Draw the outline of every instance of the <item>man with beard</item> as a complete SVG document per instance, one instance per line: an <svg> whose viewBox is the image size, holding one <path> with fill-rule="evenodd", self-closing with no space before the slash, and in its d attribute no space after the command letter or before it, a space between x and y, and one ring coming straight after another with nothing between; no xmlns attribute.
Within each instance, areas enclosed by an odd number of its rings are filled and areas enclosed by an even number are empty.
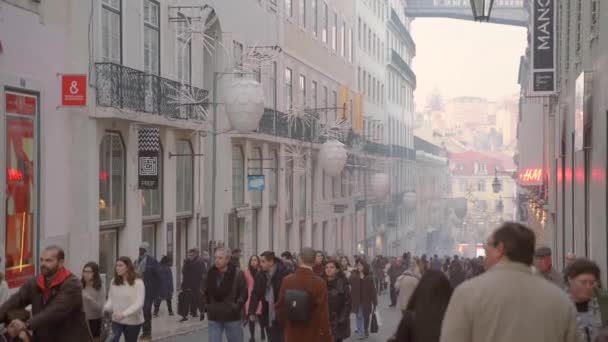
<svg viewBox="0 0 608 342"><path fill-rule="evenodd" d="M151 332L152 328L151 324L152 316L152 310L153 304L160 291L160 285L162 281L160 273L160 266L157 260L148 254L149 248L150 247L148 242L141 242L139 249L139 257L136 264L136 270L143 280L145 288L145 299L143 308L144 322L142 329L142 339L151 339Z"/></svg>
<svg viewBox="0 0 608 342"><path fill-rule="evenodd" d="M262 313L261 317L264 321L262 326L268 326L268 332L269 342L280 342L284 341L282 328L279 323L276 315L275 306L279 299L279 292L283 280L290 272L281 259L277 258L272 250L261 253L260 262L261 272L257 273L254 280L254 287L251 294L249 308L246 308L250 321L256 320L256 310L261 300L262 304Z"/></svg>
<svg viewBox="0 0 608 342"><path fill-rule="evenodd" d="M82 288L80 280L64 267L65 254L61 247L51 246L43 250L40 260L40 270L41 274L37 277L29 279L23 286L0 307L0 322L5 321L9 312L15 309L20 309L32 305L32 317L26 322L16 319L11 322L9 326L14 331L33 331L33 340L38 341L91 342L92 340L84 313L82 298Z"/></svg>
<svg viewBox="0 0 608 342"><path fill-rule="evenodd" d="M248 289L245 277L242 271L232 264L230 251L224 247L218 247L215 252L215 264L209 271L203 286L203 304L205 305L209 321L208 328L208 336L210 342L222 342L224 331L228 342L243 342L244 335L241 321L242 317L242 311L247 300L248 294Z"/></svg>
<svg viewBox="0 0 608 342"><path fill-rule="evenodd" d="M188 305L190 314L193 318L197 317L197 312L200 308L201 299L200 297L203 278L206 274L206 266L199 254L199 248L193 248L189 250L188 258L185 261L182 270L183 277L181 286L181 290L189 292L189 298ZM204 312L200 309L200 320L204 320ZM181 320L183 322L189 319L184 315ZM187 315L187 312L183 313Z"/></svg>

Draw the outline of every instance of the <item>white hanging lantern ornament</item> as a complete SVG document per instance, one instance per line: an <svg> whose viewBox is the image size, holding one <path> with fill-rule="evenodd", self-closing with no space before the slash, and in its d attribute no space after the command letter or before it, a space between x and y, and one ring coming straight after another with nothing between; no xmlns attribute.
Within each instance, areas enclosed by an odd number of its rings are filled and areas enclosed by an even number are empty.
<svg viewBox="0 0 608 342"><path fill-rule="evenodd" d="M237 78L227 87L225 100L226 102L226 111L233 129L242 133L249 133L258 129L259 123L264 113L264 97L262 85L254 79L247 77Z"/></svg>
<svg viewBox="0 0 608 342"><path fill-rule="evenodd" d="M322 168L327 174L328 176L335 177L340 176L346 164L348 156L343 144L336 140L327 140L321 147L319 155L319 162Z"/></svg>
<svg viewBox="0 0 608 342"><path fill-rule="evenodd" d="M389 176L385 173L375 173L371 178L371 187L372 193L375 197L380 198L384 198L389 194L390 190L390 185Z"/></svg>

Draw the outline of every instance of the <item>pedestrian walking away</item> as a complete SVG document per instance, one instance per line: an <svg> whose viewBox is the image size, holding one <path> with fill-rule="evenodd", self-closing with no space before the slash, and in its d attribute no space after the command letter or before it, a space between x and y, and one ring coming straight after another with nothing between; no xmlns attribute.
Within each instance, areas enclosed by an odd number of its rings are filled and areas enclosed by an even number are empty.
<svg viewBox="0 0 608 342"><path fill-rule="evenodd" d="M420 272L416 263L411 263L410 268L403 273L397 280L395 284L396 289L398 289L398 308L404 313L408 305L409 300L417 286L419 282L420 276Z"/></svg>
<svg viewBox="0 0 608 342"><path fill-rule="evenodd" d="M327 287L325 281L313 272L313 265L315 264L316 252L311 248L306 247L301 250L299 257L299 267L296 272L285 277L280 288L279 299L275 307L278 319L284 328L285 342L333 342L333 337L331 331L330 324Z"/></svg>
<svg viewBox="0 0 608 342"><path fill-rule="evenodd" d="M439 342L441 327L444 316L449 302L452 295L453 289L447 277L439 270L431 270L425 272L410 298L407 304L397 330L395 337L389 341L398 342Z"/></svg>
<svg viewBox="0 0 608 342"><path fill-rule="evenodd" d="M351 288L351 297L352 311L356 316L356 331L361 339L369 337L370 316L374 310L378 303L376 290L369 266L363 259L359 259L356 264L356 269L352 272L350 280Z"/></svg>
<svg viewBox="0 0 608 342"><path fill-rule="evenodd" d="M103 309L106 297L102 287L102 281L100 275L99 265L94 262L89 262L83 267L81 280L83 289L82 291L84 312L94 341L99 341L100 339L102 327Z"/></svg>
<svg viewBox="0 0 608 342"><path fill-rule="evenodd" d="M485 254L486 272L463 283L455 289L443 321L440 342L504 342L523 341L546 342L577 342L576 327L576 311L566 293L561 289L532 273L531 266L534 258L535 236L532 230L518 223L509 222L504 224L492 233L485 244Z"/></svg>
<svg viewBox="0 0 608 342"><path fill-rule="evenodd" d="M599 302L596 293L597 288L600 278L600 269L596 263L587 259L577 259L567 268L566 273L568 292L575 305L577 312L577 331L580 342L594 342L599 335L602 325L602 319Z"/></svg>
<svg viewBox="0 0 608 342"><path fill-rule="evenodd" d="M215 263L210 269L203 285L203 301L208 317L208 334L209 342L222 342L224 333L228 342L243 342L244 337L243 330L241 323L243 309L248 296L247 285L245 277L242 271L231 262L232 258L230 251L225 247L218 247L215 251Z"/></svg>
<svg viewBox="0 0 608 342"><path fill-rule="evenodd" d="M123 256L116 261L114 277L112 280L108 294L108 299L104 307L104 311L110 312L112 319L112 342L119 342L123 334L125 342L136 342L141 328L144 321L144 314L143 309L146 296L144 282L138 277L133 264L129 257Z"/></svg>
<svg viewBox="0 0 608 342"><path fill-rule="evenodd" d="M259 303L262 303L262 313L259 317L262 324L267 327L268 337L269 342L283 342L283 328L277 318L275 306L279 299L279 292L284 278L290 273L282 260L276 257L273 251L264 251L260 257L260 272L257 272L254 278L254 287L251 293L251 296L247 311L250 321L257 318L256 313Z"/></svg>
<svg viewBox="0 0 608 342"><path fill-rule="evenodd" d="M160 272L160 267L158 261L153 257L149 255L150 246L148 242L141 242L139 249L139 257L136 264L136 271L143 280L145 288L145 299L143 308L144 322L142 328L142 339L151 339L152 323L152 311L155 300L158 296L160 288L162 282Z"/></svg>
<svg viewBox="0 0 608 342"><path fill-rule="evenodd" d="M190 314L191 318L197 318L200 312L200 320L204 320L204 313L201 309L201 288L207 272L206 266L204 261L200 256L200 252L198 248L191 248L188 253L188 257L184 262L182 270L182 276L181 290L187 292L187 296L181 297L186 299L187 303L184 307ZM186 316L182 316L181 322L189 320Z"/></svg>
<svg viewBox="0 0 608 342"><path fill-rule="evenodd" d="M323 277L327 284L328 294L328 298L329 316L332 334L336 342L341 342L351 336L350 325L351 299L352 301L349 281L342 269L342 266L336 261L329 261L326 265L325 273Z"/></svg>
<svg viewBox="0 0 608 342"><path fill-rule="evenodd" d="M163 256L160 261L159 270L161 279L161 283L158 296L156 298L154 304L154 316L158 318L161 303L165 300L167 307L169 316L173 316L172 298L174 291L173 276L171 268L171 261L169 256Z"/></svg>
<svg viewBox="0 0 608 342"><path fill-rule="evenodd" d="M5 303L0 306L0 322L5 322L10 311L24 308L31 305L32 317L25 321L18 319L13 319L10 323L10 327L19 333L24 332L32 332L34 341L88 342L92 341L83 307L82 286L81 281L64 266L65 256L64 250L56 246L49 246L44 249L40 255L40 274L36 277L28 279Z"/></svg>

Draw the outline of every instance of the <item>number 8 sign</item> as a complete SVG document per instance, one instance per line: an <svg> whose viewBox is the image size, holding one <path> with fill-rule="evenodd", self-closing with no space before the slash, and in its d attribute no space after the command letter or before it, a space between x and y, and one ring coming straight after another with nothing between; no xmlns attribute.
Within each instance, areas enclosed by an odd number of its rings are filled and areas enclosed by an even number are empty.
<svg viewBox="0 0 608 342"><path fill-rule="evenodd" d="M87 75L62 75L62 106L86 106L87 84Z"/></svg>

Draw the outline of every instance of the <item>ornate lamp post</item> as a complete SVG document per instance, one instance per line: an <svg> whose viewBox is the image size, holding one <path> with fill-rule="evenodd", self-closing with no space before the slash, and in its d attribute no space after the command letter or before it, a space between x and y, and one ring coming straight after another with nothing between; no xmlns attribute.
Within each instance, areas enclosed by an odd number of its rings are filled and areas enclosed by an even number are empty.
<svg viewBox="0 0 608 342"><path fill-rule="evenodd" d="M499 180L497 176L498 168L495 168L495 177L492 183L492 188L494 193L496 193L496 194L501 192L502 185L500 180Z"/></svg>
<svg viewBox="0 0 608 342"><path fill-rule="evenodd" d="M471 4L473 15L475 21L484 22L482 21L489 22L492 9L493 8L494 0L471 0Z"/></svg>

